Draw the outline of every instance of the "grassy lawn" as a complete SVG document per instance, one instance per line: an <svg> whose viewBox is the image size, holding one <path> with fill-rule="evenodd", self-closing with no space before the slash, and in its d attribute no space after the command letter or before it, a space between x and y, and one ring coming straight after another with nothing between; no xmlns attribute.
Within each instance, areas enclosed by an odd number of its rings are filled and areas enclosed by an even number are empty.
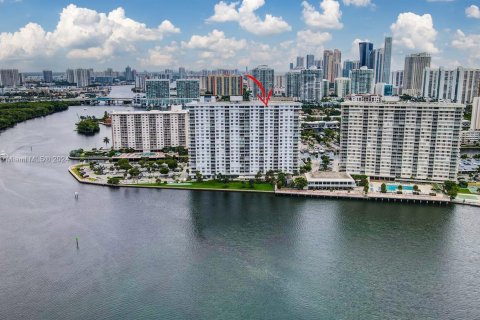
<svg viewBox="0 0 480 320"><path fill-rule="evenodd" d="M173 188L198 189L214 189L237 190L247 190L266 191L273 192L273 185L266 183L255 183L254 188L250 188L247 181L244 185L242 182L236 181L230 182L226 184L220 182L214 181L194 182L195 181L187 183L179 183L178 185L174 184L158 184L154 183L146 184L138 183L140 184L131 184L139 186L164 187Z"/></svg>
<svg viewBox="0 0 480 320"><path fill-rule="evenodd" d="M458 193L467 194L471 194L471 191L467 188L459 188Z"/></svg>

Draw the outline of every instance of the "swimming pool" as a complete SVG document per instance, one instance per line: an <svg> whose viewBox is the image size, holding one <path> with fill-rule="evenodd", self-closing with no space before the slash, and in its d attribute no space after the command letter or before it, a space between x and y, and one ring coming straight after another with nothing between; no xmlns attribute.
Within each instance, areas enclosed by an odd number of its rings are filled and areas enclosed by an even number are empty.
<svg viewBox="0 0 480 320"><path fill-rule="evenodd" d="M398 190L398 186L400 185L389 184L387 186L386 184L387 192L396 192ZM413 186L407 185L402 185L402 191L413 191Z"/></svg>

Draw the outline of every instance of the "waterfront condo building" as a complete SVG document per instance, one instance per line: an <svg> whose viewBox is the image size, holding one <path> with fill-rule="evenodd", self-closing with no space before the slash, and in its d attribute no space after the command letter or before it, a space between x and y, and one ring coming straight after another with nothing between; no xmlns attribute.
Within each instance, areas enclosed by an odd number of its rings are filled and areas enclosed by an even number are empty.
<svg viewBox="0 0 480 320"><path fill-rule="evenodd" d="M130 111L112 112L112 139L113 149L130 148L139 151L147 152L160 150L166 147L175 147L177 146L188 147L188 113L179 107L172 107L172 111L142 111L138 112Z"/></svg>
<svg viewBox="0 0 480 320"><path fill-rule="evenodd" d="M444 103L401 103L348 101L342 103L340 153L340 170L353 174L361 174L376 178L436 181L455 180L460 156L461 127L463 110L464 106L460 104Z"/></svg>
<svg viewBox="0 0 480 320"><path fill-rule="evenodd" d="M298 171L300 130L299 115L301 104L294 102L279 102L271 101L267 108L259 101L250 102L234 102L194 103L188 104L190 128L189 150L190 172L193 176L197 171L206 177L212 177L218 174L234 176L253 176L259 171L264 173L270 170L292 173Z"/></svg>
<svg viewBox="0 0 480 320"><path fill-rule="evenodd" d="M207 79L206 87L206 91L216 96L239 96L243 94L243 80L242 76L233 74L231 75L209 75Z"/></svg>
<svg viewBox="0 0 480 320"><path fill-rule="evenodd" d="M180 79L176 81L176 84L177 98L186 99L199 99L200 97L200 81L197 79Z"/></svg>

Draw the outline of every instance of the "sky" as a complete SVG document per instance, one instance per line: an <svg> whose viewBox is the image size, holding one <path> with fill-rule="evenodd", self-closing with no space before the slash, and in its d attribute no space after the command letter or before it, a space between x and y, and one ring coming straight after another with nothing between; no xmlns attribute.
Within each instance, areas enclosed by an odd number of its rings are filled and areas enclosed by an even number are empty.
<svg viewBox="0 0 480 320"><path fill-rule="evenodd" d="M286 71L296 57L312 53L320 59L324 49L339 48L342 52L342 59L358 59L358 42L366 40L373 42L376 48L383 47L384 36L393 36L392 70L402 70L405 55L418 52L429 52L432 56L432 66L449 68L461 65L465 67L480 67L480 0L472 0L245 0L227 1L209 0L160 0L86 1L0 0L0 68L18 68L21 72L50 70L63 71L67 68L87 67L100 71L109 68L122 71L128 64L138 71L158 71L168 68L185 67L190 70L223 68L244 70L264 63L280 71Z"/></svg>

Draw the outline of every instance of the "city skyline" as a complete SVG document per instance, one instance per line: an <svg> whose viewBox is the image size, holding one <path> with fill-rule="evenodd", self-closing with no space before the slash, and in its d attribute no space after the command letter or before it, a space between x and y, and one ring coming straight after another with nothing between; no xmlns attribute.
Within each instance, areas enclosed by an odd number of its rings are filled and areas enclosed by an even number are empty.
<svg viewBox="0 0 480 320"><path fill-rule="evenodd" d="M358 41L370 41L376 49L383 47L384 36L393 36L392 70L402 69L404 56L413 53L426 52L432 55L432 67L442 66L448 68L457 66L474 67L480 63L478 51L480 9L471 0L443 1L433 0L407 1L397 4L385 0L299 1L294 4L271 0L252 0L239 3L226 1L196 1L188 3L188 9L197 14L185 22L185 9L182 3L167 5L140 1L133 3L124 2L104 3L60 1L41 5L32 1L0 1L0 68L18 68L21 72L46 70L61 71L69 68L122 69L127 65L138 70L146 69L153 71L182 66L192 70L207 68L252 68L263 63L282 72L299 56L314 54L316 59L323 56L323 50L339 48L342 52L342 60L358 58ZM25 15L13 14L21 10ZM374 20L375 28L370 26ZM149 12L161 12L154 15Z"/></svg>

